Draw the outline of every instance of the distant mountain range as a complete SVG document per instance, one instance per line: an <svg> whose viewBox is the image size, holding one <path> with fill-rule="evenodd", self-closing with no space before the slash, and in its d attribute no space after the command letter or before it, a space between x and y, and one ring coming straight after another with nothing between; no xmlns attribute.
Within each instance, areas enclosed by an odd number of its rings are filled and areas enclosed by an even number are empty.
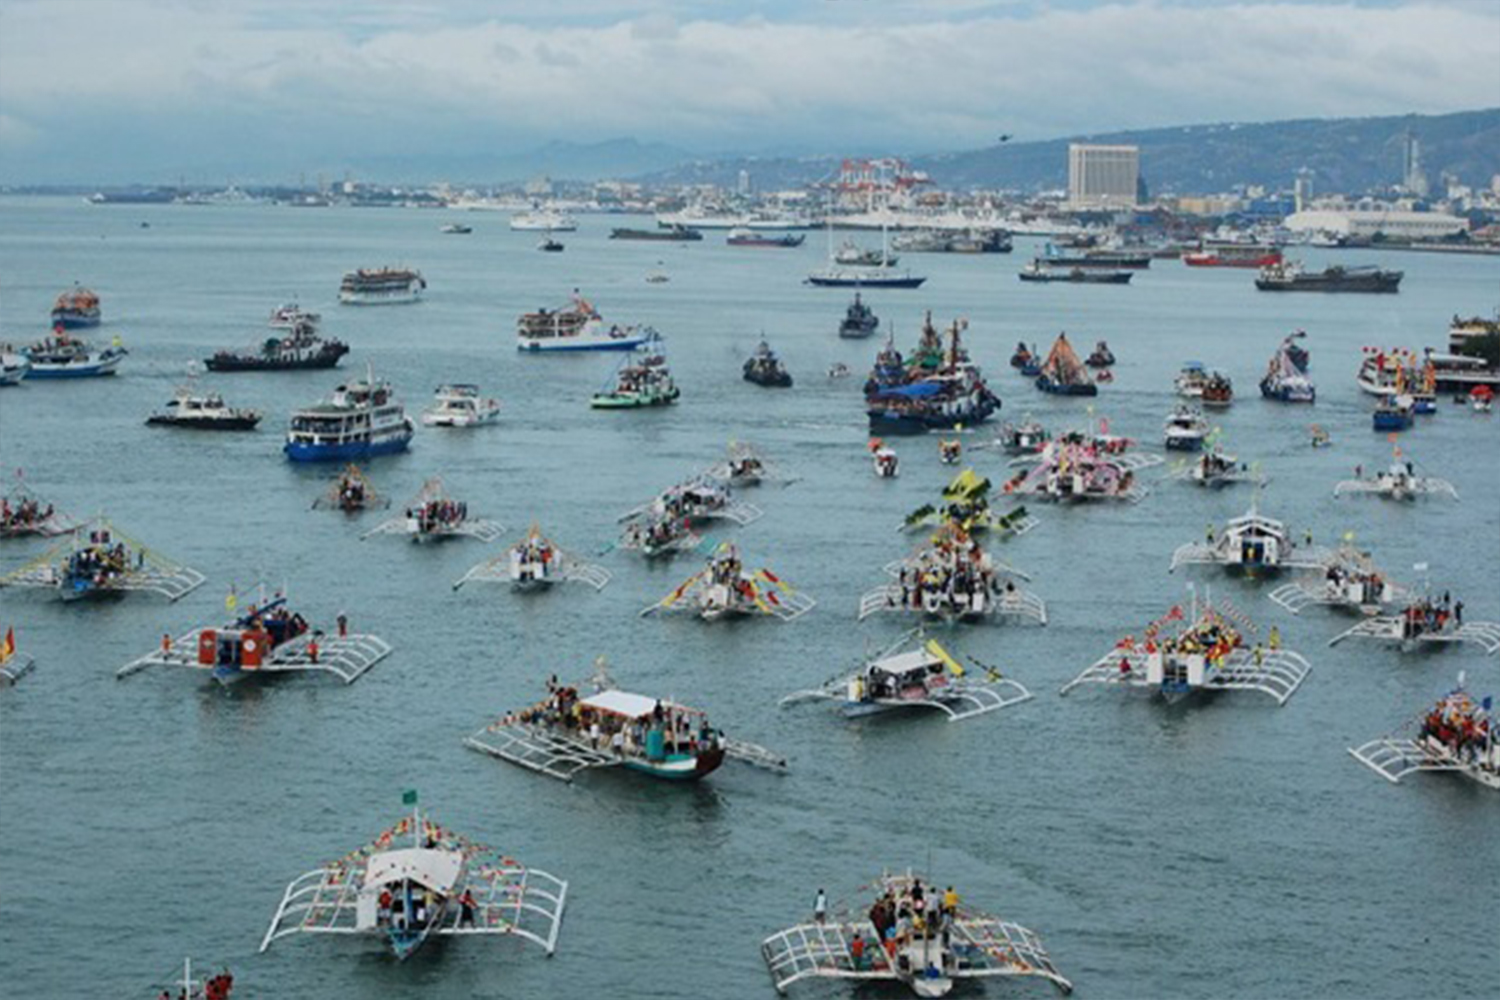
<svg viewBox="0 0 1500 1000"><path fill-rule="evenodd" d="M1141 149L1142 174L1153 194L1217 192L1242 183L1289 189L1300 169L1310 169L1314 191L1359 192L1402 180L1401 136L1409 128L1420 140L1422 163L1435 191L1444 172L1474 186L1485 186L1500 169L1500 108L1435 116L1418 115L1183 126L1070 137L1034 142L1010 142L970 151L906 157L915 168L927 171L939 187L961 190L974 188L1034 191L1067 187L1067 146L1073 142L1136 145ZM662 184L711 183L732 188L741 169L748 171L757 190L778 189L825 179L837 173L839 156L797 158L739 158L689 161L636 178Z"/></svg>

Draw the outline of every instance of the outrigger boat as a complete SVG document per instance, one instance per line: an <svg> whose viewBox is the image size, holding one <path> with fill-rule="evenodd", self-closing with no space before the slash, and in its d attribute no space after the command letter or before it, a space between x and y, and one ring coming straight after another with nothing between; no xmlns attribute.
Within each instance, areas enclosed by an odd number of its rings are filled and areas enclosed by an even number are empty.
<svg viewBox="0 0 1500 1000"><path fill-rule="evenodd" d="M70 336L59 327L52 335L28 347L25 352L30 368L27 377L31 380L84 377L99 377L112 375L128 352L116 337L112 346L99 350L91 346L89 342Z"/></svg>
<svg viewBox="0 0 1500 1000"><path fill-rule="evenodd" d="M339 385L329 399L293 412L283 451L291 461L322 461L372 457L405 451L415 433L415 427L387 381L374 379L372 370L367 368L366 378Z"/></svg>
<svg viewBox="0 0 1500 1000"><path fill-rule="evenodd" d="M424 425L463 428L493 422L498 419L501 404L497 399L481 397L478 386L472 384L454 383L440 386L436 391L433 405L422 412L421 418Z"/></svg>
<svg viewBox="0 0 1500 1000"><path fill-rule="evenodd" d="M758 507L735 497L728 483L706 476L700 475L671 487L652 500L621 515L617 520L621 522L632 522L644 519L662 518L682 521L690 527L697 526L714 519L724 519L743 527L762 517L764 512Z"/></svg>
<svg viewBox="0 0 1500 1000"><path fill-rule="evenodd" d="M1045 604L1038 596L1017 586L1016 580L1030 581L1028 575L983 551L972 535L951 522L941 526L909 557L889 563L883 568L892 581L863 594L859 608L859 620L878 613L905 613L951 622L992 619L1011 619L1044 625L1048 622Z"/></svg>
<svg viewBox="0 0 1500 1000"><path fill-rule="evenodd" d="M734 760L777 773L787 773L786 759L761 746L731 739L709 724L706 713L668 700L622 691L615 686L602 657L598 658L594 675L581 685L560 685L554 676L548 683L548 697L539 703L504 716L464 740L467 747L547 776L568 782L585 770L619 767L659 779L675 781L698 781L719 768L727 760ZM590 693L580 696L580 686Z"/></svg>
<svg viewBox="0 0 1500 1000"><path fill-rule="evenodd" d="M1278 630L1273 627L1266 643L1248 644L1257 627L1227 602L1206 601L1200 609L1195 594L1192 607L1186 614L1179 604L1145 628L1141 637L1125 636L1109 651L1060 690L1062 696L1083 683L1113 684L1154 690L1170 703L1197 691L1232 690L1253 690L1269 695L1281 706L1294 694L1312 668L1306 659L1296 652L1281 648Z"/></svg>
<svg viewBox="0 0 1500 1000"><path fill-rule="evenodd" d="M1086 396L1096 396L1098 391L1097 386L1067 340L1065 333L1060 333L1036 377L1035 385L1039 390L1052 394Z"/></svg>
<svg viewBox="0 0 1500 1000"><path fill-rule="evenodd" d="M666 362L663 339L653 331L652 336L622 361L609 383L592 397L591 406L597 409L629 409L675 404L680 395Z"/></svg>
<svg viewBox="0 0 1500 1000"><path fill-rule="evenodd" d="M880 439L876 438L870 441L869 446L873 461L874 474L879 478L895 478L899 473L899 459L897 453Z"/></svg>
<svg viewBox="0 0 1500 1000"><path fill-rule="evenodd" d="M642 610L642 616L660 612L687 611L709 622L722 618L764 615L783 621L792 621L811 610L817 604L810 596L793 588L777 575L765 568L752 572L745 567L736 545L725 541L714 550L705 569L687 579L664 598Z"/></svg>
<svg viewBox="0 0 1500 1000"><path fill-rule="evenodd" d="M13 626L8 626L4 638L0 643L0 686L12 686L35 667L35 660L28 655L18 652Z"/></svg>
<svg viewBox="0 0 1500 1000"><path fill-rule="evenodd" d="M407 792L402 799L414 812L366 845L325 866L302 875L288 885L258 950L263 953L277 940L297 932L368 936L382 940L398 960L407 959L429 939L475 935L511 935L542 947L549 956L555 951L569 884L539 869L527 868L498 849L477 842L437 824L416 809L416 792ZM400 846L407 837L411 846Z"/></svg>
<svg viewBox="0 0 1500 1000"><path fill-rule="evenodd" d="M793 379L776 353L763 337L752 355L743 365L743 376L744 380L766 387L792 387Z"/></svg>
<svg viewBox="0 0 1500 1000"><path fill-rule="evenodd" d="M117 671L117 678L124 678L156 665L205 671L225 687L252 677L305 672L323 672L351 684L392 652L392 647L378 636L347 632L347 618L341 614L331 635L313 627L300 613L291 610L285 597L278 592L268 602L263 598L250 606L246 613L219 627L199 627L175 639L165 634L159 648L128 663ZM239 602L232 591L225 603L232 611Z"/></svg>
<svg viewBox="0 0 1500 1000"><path fill-rule="evenodd" d="M206 578L197 570L174 561L119 532L101 516L80 526L70 532L70 537L18 569L0 578L0 587L10 586L53 589L65 601L140 591L156 593L174 602L202 585Z"/></svg>
<svg viewBox="0 0 1500 1000"><path fill-rule="evenodd" d="M1245 482L1263 485L1266 480L1258 470L1238 461L1237 457L1224 451L1216 445L1190 462L1182 462L1165 478L1183 480L1202 486L1215 488Z"/></svg>
<svg viewBox="0 0 1500 1000"><path fill-rule="evenodd" d="M208 371L221 372L316 370L334 368L350 348L338 339L323 339L316 331L316 314L303 312L295 306L285 306L273 313L271 326L290 330L286 335L265 338L260 345L241 352L222 350L203 360ZM278 321L278 315L289 310L286 321Z"/></svg>
<svg viewBox="0 0 1500 1000"><path fill-rule="evenodd" d="M0 498L0 539L31 536L52 537L71 532L75 527L72 521L50 503L20 482L18 473L18 481L9 493Z"/></svg>
<svg viewBox="0 0 1500 1000"><path fill-rule="evenodd" d="M867 338L876 333L880 321L870 308L862 302L860 295L857 291L854 300L846 311L846 315L840 323L838 333L841 338L850 339L860 339Z"/></svg>
<svg viewBox="0 0 1500 1000"><path fill-rule="evenodd" d="M1347 541L1334 551L1318 570L1276 588L1267 595L1270 600L1294 614L1311 605L1320 605L1370 616L1378 615L1395 602L1408 602L1414 597L1409 589L1395 582L1389 575L1374 564L1371 554Z"/></svg>
<svg viewBox="0 0 1500 1000"><path fill-rule="evenodd" d="M893 332L880 352L864 389L866 410L871 433L919 433L975 426L987 420L1001 405L1000 398L989 389L978 366L973 364L959 337L968 323L958 319L949 327L947 347L927 313L920 338L909 362L895 349Z"/></svg>
<svg viewBox="0 0 1500 1000"><path fill-rule="evenodd" d="M1210 429L1208 422L1200 410L1189 406L1178 406L1164 423L1164 447L1169 450L1188 451L1197 451L1201 449Z"/></svg>
<svg viewBox="0 0 1500 1000"><path fill-rule="evenodd" d="M1070 433L1048 443L1036 454L1013 459L1012 464L1026 464L1032 467L1018 472L1003 485L1003 493L1017 497L1030 496L1061 502L1075 502L1099 500L1122 500L1136 504L1148 494L1148 487L1137 478L1136 472L1163 463L1162 456L1143 453L1128 454L1129 439L1106 435Z"/></svg>
<svg viewBox="0 0 1500 1000"><path fill-rule="evenodd" d="M726 459L710 467L703 473L704 477L722 481L732 488L740 488L775 481L789 483L793 480L782 473L778 466L753 445L745 442L730 441Z"/></svg>
<svg viewBox="0 0 1500 1000"><path fill-rule="evenodd" d="M500 556L474 566L452 586L455 591L468 582L510 582L515 590L543 589L560 582L581 582L601 591L611 579L610 571L601 566L590 563L560 547L540 532L540 528L533 523L525 537Z"/></svg>
<svg viewBox="0 0 1500 1000"><path fill-rule="evenodd" d="M1385 471L1376 472L1372 475L1339 482L1334 489L1334 496L1355 495L1371 495L1387 499L1402 500L1413 500L1420 496L1431 496L1444 495L1456 500L1460 498L1452 483L1440 478L1416 475L1413 462L1401 462L1399 448L1395 458Z"/></svg>
<svg viewBox="0 0 1500 1000"><path fill-rule="evenodd" d="M1489 656L1500 652L1500 623L1484 621L1463 621L1463 601L1452 602L1446 592L1440 600L1427 595L1413 598L1395 614L1368 618L1330 640L1329 645L1333 646L1349 638L1370 639L1396 644L1404 652L1426 649L1443 648L1453 643L1469 642L1478 646Z"/></svg>
<svg viewBox="0 0 1500 1000"><path fill-rule="evenodd" d="M867 914L838 907L832 919L816 915L814 920L781 930L762 941L761 952L777 992L784 995L793 984L805 979L904 984L918 998L946 997L959 981L973 979L1035 977L1048 981L1064 995L1071 993L1073 985L1057 971L1037 934L1026 928L964 905L950 886L946 893L908 872L904 874L884 874L871 886L875 899Z"/></svg>
<svg viewBox="0 0 1500 1000"><path fill-rule="evenodd" d="M176 990L163 989L159 997L169 1000L230 1000L234 984L234 976L227 968L211 976L199 978L194 976L191 959L184 960L180 979L173 980L169 985Z"/></svg>
<svg viewBox="0 0 1500 1000"><path fill-rule="evenodd" d="M426 481L419 492L407 506L402 517L386 521L362 535L361 539L382 534L405 534L414 542L435 541L461 537L474 538L485 543L496 541L503 535L505 527L497 521L469 517L466 502L455 500L448 495L440 477L434 477Z"/></svg>
<svg viewBox="0 0 1500 1000"><path fill-rule="evenodd" d="M831 679L820 688L796 692L781 699L782 707L810 700L834 701L843 715L851 719L918 708L933 708L945 714L952 723L1028 701L1033 695L1017 681L1002 676L998 668L972 661L984 672L982 678L971 678L968 671L935 639L928 639L921 629L912 630L849 674Z"/></svg>
<svg viewBox="0 0 1500 1000"><path fill-rule="evenodd" d="M1493 698L1488 696L1479 702L1465 689L1465 673L1460 672L1457 686L1441 698L1432 709L1408 722L1397 732L1348 750L1354 758L1394 784L1410 774L1421 772L1450 772L1460 774L1489 788L1500 789L1500 746ZM1414 729L1414 737L1405 734Z"/></svg>
<svg viewBox="0 0 1500 1000"><path fill-rule="evenodd" d="M376 507L387 508L390 504L389 498L378 492L365 474L351 462L340 474L328 492L313 503L313 509L339 509L348 515Z"/></svg>
<svg viewBox="0 0 1500 1000"><path fill-rule="evenodd" d="M1296 403L1316 403L1316 389L1307 374L1308 354L1296 341L1307 336L1304 331L1298 330L1284 339L1269 363L1267 371L1259 384L1263 397L1281 402Z"/></svg>
<svg viewBox="0 0 1500 1000"><path fill-rule="evenodd" d="M953 524L966 532L990 531L1000 537L1020 536L1034 528L1039 522L1022 507L1018 507L1003 515L996 514L989 505L990 479L980 476L972 469L966 469L958 474L942 492L943 506L937 507L927 503L905 517L902 528L907 530Z"/></svg>
<svg viewBox="0 0 1500 1000"><path fill-rule="evenodd" d="M253 409L228 407L219 393L196 394L188 387L181 387L166 405L166 410L151 414L145 422L149 426L161 426L203 430L234 431L253 431L263 417L262 412Z"/></svg>
<svg viewBox="0 0 1500 1000"><path fill-rule="evenodd" d="M570 303L556 310L540 309L536 312L524 314L518 319L518 350L533 352L591 350L631 350L646 342L656 334L650 327L606 325L597 310L575 290Z"/></svg>
<svg viewBox="0 0 1500 1000"><path fill-rule="evenodd" d="M1184 565L1218 565L1232 572L1239 571L1249 575L1272 574L1284 569L1320 569L1326 565L1330 557L1329 550L1311 545L1310 537L1306 546L1297 546L1283 522L1258 513L1258 503L1252 503L1250 510L1243 515L1229 520L1217 535L1212 524L1208 529L1205 542L1184 544L1176 549L1172 557L1170 572Z"/></svg>

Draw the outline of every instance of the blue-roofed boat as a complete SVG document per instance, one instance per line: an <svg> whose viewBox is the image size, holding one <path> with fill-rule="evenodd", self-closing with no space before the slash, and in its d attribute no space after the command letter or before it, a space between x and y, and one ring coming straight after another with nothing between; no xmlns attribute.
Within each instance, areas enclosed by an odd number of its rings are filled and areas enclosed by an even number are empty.
<svg viewBox="0 0 1500 1000"><path fill-rule="evenodd" d="M312 406L293 412L284 452L291 461L345 461L398 453L406 450L414 433L414 424L394 395L388 382L376 380L371 372L365 378L338 386L331 397Z"/></svg>

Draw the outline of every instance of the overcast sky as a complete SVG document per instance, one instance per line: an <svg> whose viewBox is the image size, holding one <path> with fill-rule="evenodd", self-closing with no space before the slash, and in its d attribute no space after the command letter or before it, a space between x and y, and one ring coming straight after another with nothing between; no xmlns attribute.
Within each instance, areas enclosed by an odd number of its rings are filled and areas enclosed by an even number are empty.
<svg viewBox="0 0 1500 1000"><path fill-rule="evenodd" d="M1003 131L1023 140L1155 125L1455 111L1500 105L1500 0L1428 0L1424 2L982 2L978 0L781 0L766 3L455 0L392 2L349 0L0 0L0 182L163 180L289 180L299 173L359 166L398 156L468 157L519 152L551 140L595 141L631 137L695 151L920 152L984 147Z"/></svg>

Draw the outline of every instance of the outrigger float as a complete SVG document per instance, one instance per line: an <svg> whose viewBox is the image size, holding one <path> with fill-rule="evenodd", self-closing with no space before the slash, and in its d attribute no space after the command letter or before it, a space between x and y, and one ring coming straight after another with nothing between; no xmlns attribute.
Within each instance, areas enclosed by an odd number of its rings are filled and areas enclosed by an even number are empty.
<svg viewBox="0 0 1500 1000"><path fill-rule="evenodd" d="M1370 616L1378 615L1397 602L1410 601L1413 596L1409 589L1397 583L1374 563L1371 554L1348 541L1334 550L1316 572L1306 574L1271 591L1266 597L1291 613L1298 614L1308 606L1319 605Z"/></svg>
<svg viewBox="0 0 1500 1000"><path fill-rule="evenodd" d="M1284 706L1310 672L1310 663L1298 653L1281 647L1278 630L1273 628L1266 644L1247 645L1247 638L1257 627L1226 601L1215 606L1211 600L1199 607L1195 594L1192 608L1186 614L1179 604L1147 626L1139 639L1129 634L1059 691L1063 695L1084 683L1111 684L1154 690L1170 703L1197 691L1252 690L1268 695Z"/></svg>
<svg viewBox="0 0 1500 1000"><path fill-rule="evenodd" d="M876 898L867 913L855 913L840 905L833 916L783 929L762 941L761 952L778 994L785 994L790 986L804 979L902 983L917 997L932 998L947 996L958 980L1031 977L1047 980L1064 995L1071 993L1073 984L1058 972L1037 934L1026 928L964 905L951 887L945 892L908 872L904 874L884 874L871 888Z"/></svg>
<svg viewBox="0 0 1500 1000"><path fill-rule="evenodd" d="M313 509L338 509L349 515L368 509L389 507L390 499L378 492L363 471L351 462L340 474L328 491L312 504Z"/></svg>
<svg viewBox="0 0 1500 1000"><path fill-rule="evenodd" d="M909 557L887 564L883 569L894 580L865 593L860 600L859 619L886 612L913 614L951 622L994 619L1010 619L1044 625L1048 622L1045 604L1038 596L1015 585L1017 579L1029 582L1029 576L983 551L975 538L951 522L941 527Z"/></svg>
<svg viewBox="0 0 1500 1000"><path fill-rule="evenodd" d="M1003 515L992 510L989 503L990 480L977 475L972 468L958 474L942 492L943 506L926 504L907 515L902 525L905 530L934 527L951 522L965 532L988 531L1001 538L1023 535L1040 523L1021 506Z"/></svg>
<svg viewBox="0 0 1500 1000"><path fill-rule="evenodd" d="M1184 565L1214 565L1249 574L1274 573L1284 569L1322 569L1330 558L1329 550L1311 545L1297 546L1283 522L1259 513L1258 505L1253 503L1248 513L1229 520L1218 533L1210 524L1205 542L1184 544L1175 550L1171 561L1170 572Z"/></svg>
<svg viewBox="0 0 1500 1000"><path fill-rule="evenodd" d="M529 868L500 851L438 825L415 808L416 794L409 791L403 798L414 812L366 845L325 866L302 875L288 885L258 950L263 953L277 940L296 933L359 935L383 940L398 961L407 959L429 939L475 935L511 935L542 947L549 956L555 951L569 884L539 869Z"/></svg>
<svg viewBox="0 0 1500 1000"><path fill-rule="evenodd" d="M51 537L66 534L74 530L75 526L71 520L51 503L18 481L9 493L0 498L0 539L32 536Z"/></svg>
<svg viewBox="0 0 1500 1000"><path fill-rule="evenodd" d="M383 534L405 534L414 542L433 541L462 537L473 538L485 543L496 541L505 533L505 527L497 521L469 517L467 503L450 498L440 478L434 477L427 481L417 495L407 506L402 517L386 521L362 535L361 539Z"/></svg>
<svg viewBox="0 0 1500 1000"><path fill-rule="evenodd" d="M4 639L0 641L0 686L12 686L35 667L35 661L31 656L18 652L14 632L14 626L9 626L6 631Z"/></svg>
<svg viewBox="0 0 1500 1000"><path fill-rule="evenodd" d="M792 621L811 610L817 602L809 596L793 587L765 567L753 572L746 569L735 544L726 542L719 545L710 557L706 568L686 580L664 598L642 610L642 616L660 612L689 612L707 621L723 618L763 615L783 621Z"/></svg>
<svg viewBox="0 0 1500 1000"><path fill-rule="evenodd" d="M469 748L544 775L568 782L585 770L619 767L663 780L688 781L701 779L719 768L727 760L734 760L777 773L786 773L786 759L759 745L733 740L709 724L706 713L667 700L623 691L615 687L602 657L597 660L595 674L581 686L592 693L580 696L579 686L558 685L555 676L548 684L548 698L527 708L506 715L464 741Z"/></svg>
<svg viewBox="0 0 1500 1000"><path fill-rule="evenodd" d="M1500 789L1500 741L1497 737L1493 698L1488 696L1478 702L1465 688L1465 674L1460 672L1457 686L1439 700L1432 709L1408 723L1395 733L1348 750L1354 758L1394 784L1410 774L1421 772L1455 772L1492 789ZM1405 734L1414 729L1415 737Z"/></svg>
<svg viewBox="0 0 1500 1000"><path fill-rule="evenodd" d="M139 591L156 593L174 602L202 585L206 578L199 571L174 561L119 532L102 516L77 527L67 539L18 569L0 578L0 587L9 586L54 589L64 601Z"/></svg>
<svg viewBox="0 0 1500 1000"><path fill-rule="evenodd" d="M1387 470L1375 472L1372 476L1341 481L1335 487L1333 496L1356 495L1371 495L1386 499L1402 500L1413 500L1420 496L1447 496L1457 500L1459 496L1453 484L1445 479L1417 475L1413 463L1393 460Z"/></svg>
<svg viewBox="0 0 1500 1000"><path fill-rule="evenodd" d="M452 585L455 591L468 582L508 582L517 590L543 589L560 582L581 582L601 591L611 579L610 571L601 566L590 563L558 546L543 534L538 526L533 524L524 538L500 556L477 565Z"/></svg>
<svg viewBox="0 0 1500 1000"><path fill-rule="evenodd" d="M1500 623L1484 621L1463 621L1463 601L1451 602L1446 592L1440 600L1425 595L1411 600L1395 614L1368 618L1329 641L1331 647L1349 638L1370 639L1398 645L1402 652L1445 647L1454 643L1470 642L1478 646L1489 656L1500 652Z"/></svg>
<svg viewBox="0 0 1500 1000"><path fill-rule="evenodd" d="M996 667L971 661L984 672L982 678L975 678L935 639L927 638L921 629L913 629L849 674L831 679L820 688L795 692L782 699L782 707L811 700L833 701L845 717L852 719L917 708L934 709L945 714L950 722L960 721L1030 700L1033 694L1016 680L1004 677Z"/></svg>
<svg viewBox="0 0 1500 1000"><path fill-rule="evenodd" d="M332 635L313 628L301 614L291 610L285 597L278 593L269 600L252 604L245 614L220 627L201 627L174 639L165 634L159 648L121 667L116 674L119 680L154 666L179 667L205 671L226 687L248 678L299 672L324 672L350 684L392 653L392 647L378 636L347 632L347 619L341 614ZM226 603L231 609L238 603L232 592Z"/></svg>

